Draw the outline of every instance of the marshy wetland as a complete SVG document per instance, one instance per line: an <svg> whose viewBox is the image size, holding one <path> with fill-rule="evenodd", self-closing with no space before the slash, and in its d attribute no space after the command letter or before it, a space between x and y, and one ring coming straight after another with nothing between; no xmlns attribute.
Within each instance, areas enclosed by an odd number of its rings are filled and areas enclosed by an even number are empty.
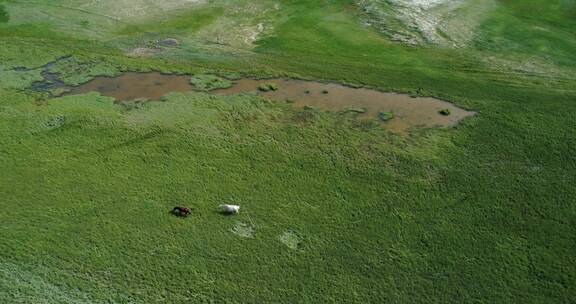
<svg viewBox="0 0 576 304"><path fill-rule="evenodd" d="M158 101L165 95L172 92L186 92L190 91L194 88L190 83L190 76L164 74L157 72L144 73L131 72L115 77L98 77L84 84L74 87L70 87L66 95L82 94L90 92L98 92L105 96L113 97L118 101L129 101L139 99L144 99Z"/></svg>
<svg viewBox="0 0 576 304"><path fill-rule="evenodd" d="M97 0L0 0L0 303L503 303L573 303L576 298L576 187L576 1L567 0L334 0L330 1L222 0ZM216 208L222 204L242 205L242 213L224 217ZM176 206L190 207L192 215L177 218L169 212Z"/></svg>
<svg viewBox="0 0 576 304"><path fill-rule="evenodd" d="M382 113L392 113L393 117L385 122L386 127L399 132L405 132L412 128L450 127L455 125L464 118L472 116L475 112L463 110L451 103L430 97L414 97L405 94L391 93L365 88L355 88L338 84L301 80L272 79L262 80L243 79L236 82L231 88L215 90L214 93L227 95L251 92L255 92L273 100L291 102L298 108L312 107L335 112L346 111L356 113L360 119L372 119L379 120ZM264 92L259 88L268 83L274 84L279 87L275 90L269 90ZM439 112L446 109L450 109L450 115L443 115Z"/></svg>
<svg viewBox="0 0 576 304"><path fill-rule="evenodd" d="M307 108L311 107L334 112L348 112L356 114L359 119L372 119L382 121L388 129L398 132L406 132L412 128L452 127L464 118L474 115L474 112L462 109L451 103L430 97L414 97L404 94L382 92L377 90L362 88L356 88L333 83L325 83L313 81L288 79L267 79L263 80L245 79L239 79L230 83L229 87L208 91L217 95L230 95L251 93L260 95L271 100L291 103L298 108ZM191 77L187 75L169 75L156 72L142 73L131 72L115 77L98 77L84 84L69 89L66 95L82 94L92 92L98 92L103 95L115 98L118 102L137 100L159 101L163 95L173 92L188 92L197 89L190 81ZM262 89L267 85L273 85L275 89ZM390 113L390 118L383 118L384 113ZM443 111L450 114L445 115Z"/></svg>

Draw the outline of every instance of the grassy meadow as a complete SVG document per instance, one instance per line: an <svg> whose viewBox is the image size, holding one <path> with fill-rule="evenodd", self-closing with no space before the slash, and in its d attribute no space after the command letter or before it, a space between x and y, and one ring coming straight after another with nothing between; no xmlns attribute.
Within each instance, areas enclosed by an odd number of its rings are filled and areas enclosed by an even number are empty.
<svg viewBox="0 0 576 304"><path fill-rule="evenodd" d="M480 18L466 44L453 47L431 43L405 45L366 23L373 18L351 0L165 1L155 6L148 1L6 0L0 4L0 303L572 303L576 297L576 74L576 4L569 0L496 1ZM170 93L160 102L118 103L97 93L60 97L31 89L47 64L65 56L50 69L72 86L102 75L116 75L124 71L156 71L197 75L211 73L226 77L287 77L332 81L443 99L478 113L450 129L415 129L408 136L391 133L377 122L357 120L353 114L294 108L288 103L272 102L252 94L221 97L204 92ZM241 204L241 214L225 217L216 211L221 203ZM193 216L183 219L168 214L176 204L193 207ZM178 39L179 47L164 47L157 42L167 38Z"/></svg>

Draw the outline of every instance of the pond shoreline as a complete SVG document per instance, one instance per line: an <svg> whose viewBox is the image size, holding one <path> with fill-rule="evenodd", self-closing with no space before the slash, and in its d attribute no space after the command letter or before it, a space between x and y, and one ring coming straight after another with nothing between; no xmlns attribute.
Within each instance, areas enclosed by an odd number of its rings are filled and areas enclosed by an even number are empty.
<svg viewBox="0 0 576 304"><path fill-rule="evenodd" d="M192 74L174 74L158 72L124 72L117 76L98 76L87 82L77 86L70 86L60 81L55 73L42 73L49 78L33 87L40 91L59 92L54 96L67 96L95 92L115 98L118 103L129 101L160 101L164 95L174 92L203 92L216 95L228 95L252 93L271 100L289 102L297 108L309 109L314 108L335 112L348 112L360 119L373 119L379 121L389 129L403 134L413 128L443 128L455 126L464 118L472 116L477 113L459 107L450 102L431 97L423 97L394 92L388 92L371 88L338 83L288 78L237 78L232 80L214 75L205 78L210 82L203 88L191 83ZM267 89L261 86L272 86Z"/></svg>

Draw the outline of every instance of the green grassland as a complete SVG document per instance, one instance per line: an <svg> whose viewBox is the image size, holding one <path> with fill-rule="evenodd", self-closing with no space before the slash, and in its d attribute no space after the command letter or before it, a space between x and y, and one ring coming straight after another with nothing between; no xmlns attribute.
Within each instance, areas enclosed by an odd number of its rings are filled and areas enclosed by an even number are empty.
<svg viewBox="0 0 576 304"><path fill-rule="evenodd" d="M413 46L391 41L388 34L364 23L372 18L353 1L178 1L153 2L134 0L88 2L73 0L44 1L0 0L0 303L566 303L576 299L576 74L576 4L569 0L496 1L477 22L466 44L448 47L431 43ZM49 68L69 84L79 84L99 75L115 75L123 71L155 71L209 75L225 78L282 76L333 81L446 99L479 114L450 129L415 130L408 136L390 133L377 122L357 120L353 114L294 108L288 103L272 102L251 94L223 97L197 92L168 94L161 102L119 104L96 93L58 98L29 89L47 64L61 58ZM215 212L219 203L240 203L240 215L227 217ZM193 216L182 220L167 213L175 204L192 206ZM167 38L179 39L179 47L161 47L155 42ZM133 57L136 48L152 48L156 53ZM446 24L458 24L457 13Z"/></svg>

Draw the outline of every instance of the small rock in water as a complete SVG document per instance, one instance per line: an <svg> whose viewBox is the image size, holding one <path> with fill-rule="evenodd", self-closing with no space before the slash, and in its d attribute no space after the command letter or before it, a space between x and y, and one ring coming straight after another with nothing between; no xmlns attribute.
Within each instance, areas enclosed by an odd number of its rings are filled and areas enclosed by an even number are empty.
<svg viewBox="0 0 576 304"><path fill-rule="evenodd" d="M383 111L379 113L379 116L380 120L384 121L388 121L395 117L394 116L393 112L385 111Z"/></svg>
<svg viewBox="0 0 576 304"><path fill-rule="evenodd" d="M447 116L451 115L451 113L450 109L442 109L444 110L440 110L439 113L442 115Z"/></svg>

